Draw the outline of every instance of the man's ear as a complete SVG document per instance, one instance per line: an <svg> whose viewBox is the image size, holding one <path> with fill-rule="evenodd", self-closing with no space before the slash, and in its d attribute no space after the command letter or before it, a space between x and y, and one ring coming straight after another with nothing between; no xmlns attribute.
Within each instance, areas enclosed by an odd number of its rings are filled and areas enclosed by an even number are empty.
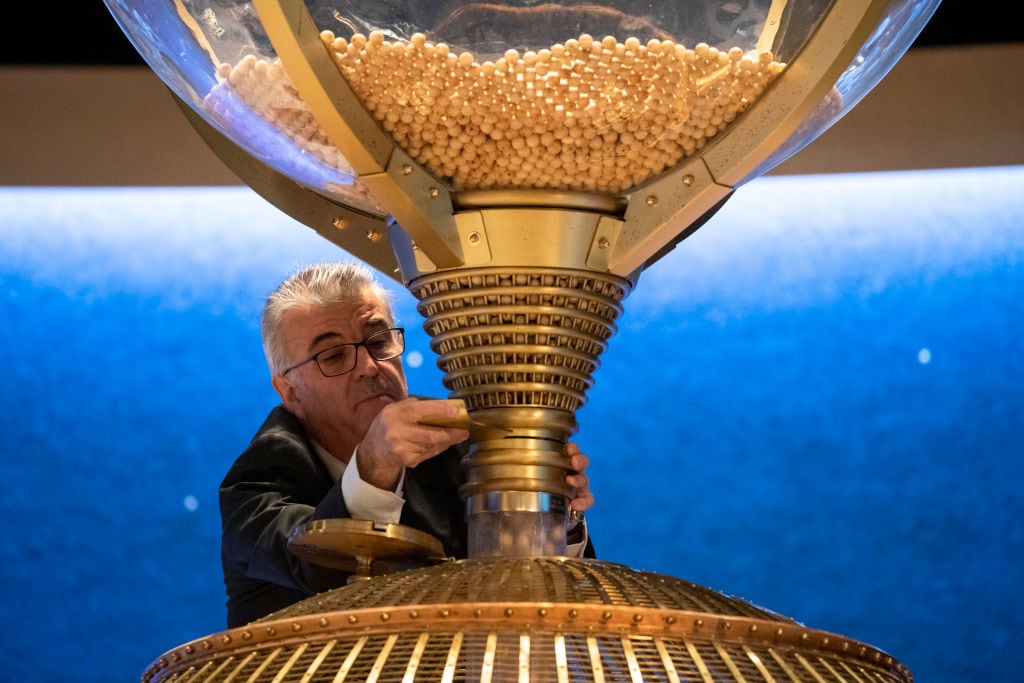
<svg viewBox="0 0 1024 683"><path fill-rule="evenodd" d="M272 377L272 383L273 387L281 399L283 404L287 409L298 417L302 417L301 412L301 405L295 385L284 375L279 374Z"/></svg>

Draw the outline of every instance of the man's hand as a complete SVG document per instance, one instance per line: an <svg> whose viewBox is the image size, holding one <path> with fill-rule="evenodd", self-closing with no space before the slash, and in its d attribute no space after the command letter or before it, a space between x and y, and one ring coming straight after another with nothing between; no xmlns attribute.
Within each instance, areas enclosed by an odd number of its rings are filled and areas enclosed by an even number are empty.
<svg viewBox="0 0 1024 683"><path fill-rule="evenodd" d="M466 440L469 436L468 430L459 428L428 426L420 423L433 420L442 422L456 418L460 414L461 400L420 400L410 398L385 406L375 418L356 450L359 472L363 480L381 489L394 490L405 467L413 467L454 445Z"/></svg>
<svg viewBox="0 0 1024 683"><path fill-rule="evenodd" d="M570 456L569 466L570 470L565 482L575 490L570 501L570 509L580 512L590 509L594 504L594 496L589 489L589 479L584 472L589 465L589 458L580 452L580 447L576 444L571 442L566 444L566 454Z"/></svg>

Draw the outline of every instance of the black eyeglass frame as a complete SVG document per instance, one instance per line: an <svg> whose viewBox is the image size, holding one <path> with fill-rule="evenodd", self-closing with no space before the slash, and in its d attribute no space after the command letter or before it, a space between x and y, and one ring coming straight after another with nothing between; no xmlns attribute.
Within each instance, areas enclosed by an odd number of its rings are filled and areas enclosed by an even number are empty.
<svg viewBox="0 0 1024 683"><path fill-rule="evenodd" d="M351 372L358 366L359 347L364 348L369 356L376 361L386 361L402 355L405 349L404 327L391 327L371 334L359 342L351 342L336 344L320 351L308 358L284 370L279 374L284 375L311 362L315 362L318 369L324 377L331 377L342 376ZM328 374L320 364L319 359L322 355L336 350L341 347L355 347L352 367L341 373ZM375 338L387 333L398 332L400 347L399 352L383 357L378 357L374 354L369 345Z"/></svg>

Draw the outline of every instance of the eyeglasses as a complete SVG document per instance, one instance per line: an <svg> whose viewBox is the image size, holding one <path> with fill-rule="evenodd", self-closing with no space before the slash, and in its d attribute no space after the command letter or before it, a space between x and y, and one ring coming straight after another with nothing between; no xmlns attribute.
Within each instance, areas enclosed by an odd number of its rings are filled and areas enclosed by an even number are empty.
<svg viewBox="0 0 1024 683"><path fill-rule="evenodd" d="M342 375L354 370L357 364L359 347L363 347L374 360L379 361L389 360L401 355L404 351L404 328L395 327L380 331L369 336L360 342L345 343L336 345L321 351L307 359L288 368L281 373L282 375L314 361L325 378Z"/></svg>

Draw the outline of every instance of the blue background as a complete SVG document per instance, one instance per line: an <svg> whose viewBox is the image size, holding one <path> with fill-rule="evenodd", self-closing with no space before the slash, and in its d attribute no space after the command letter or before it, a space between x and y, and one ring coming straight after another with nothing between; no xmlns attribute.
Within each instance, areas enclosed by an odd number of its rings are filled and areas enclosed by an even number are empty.
<svg viewBox="0 0 1024 683"><path fill-rule="evenodd" d="M685 578L893 653L923 682L1017 680L1024 669L1022 575L1024 555L1024 357L1024 167L903 173L762 178L741 189L717 216L642 276L597 374L575 438L589 455L597 506L588 517L601 559ZM0 569L0 679L35 681L132 681L163 651L224 628L216 488L225 471L275 403L257 335L261 300L291 269L306 262L345 258L339 250L244 189L0 189L0 353L6 372L0 388L0 512L5 522ZM413 392L442 395L443 387L411 296L396 285L398 315L409 330L407 370Z"/></svg>

